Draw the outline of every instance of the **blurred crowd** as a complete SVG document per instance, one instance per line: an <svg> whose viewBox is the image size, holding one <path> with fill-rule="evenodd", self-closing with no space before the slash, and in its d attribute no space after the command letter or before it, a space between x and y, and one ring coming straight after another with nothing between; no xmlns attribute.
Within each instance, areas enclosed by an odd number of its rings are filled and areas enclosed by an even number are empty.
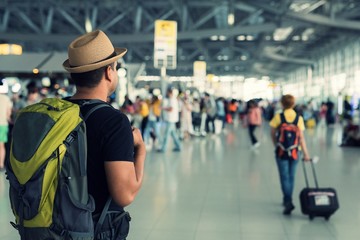
<svg viewBox="0 0 360 240"><path fill-rule="evenodd" d="M127 95L121 105L117 104L114 97L109 97L108 101L114 107L118 109L126 115L133 126L140 128L147 150L154 150L160 152L165 152L170 136L173 140L174 146L174 151L181 151L181 142L196 137L202 137L213 134L219 134L223 132L227 125L240 124L249 130L250 143L253 147L257 147L261 144L256 138L255 133L255 129L262 125L262 121L270 121L277 112L281 111L281 106L277 101L269 102L271 101L260 99L254 99L247 101L221 97L216 97L208 93L199 94L192 94L188 92L182 92L175 89L171 89L171 94L167 93L164 97L149 93L145 96L139 95L132 98ZM294 110L303 116L306 128L314 128L318 125L332 127L339 119L345 121L343 139L343 145L360 145L360 133L358 125L354 124L353 120L354 110L353 106L345 99L343 109L343 116L338 116L335 107L335 103L330 100L319 104L315 100L311 99L310 101L296 105ZM57 91L50 93L38 88L34 82L30 82L26 87L27 88L26 95L21 95L17 93L13 93L11 97L12 107L11 113L9 118L10 130L18 111L26 106L37 102L46 97L63 97L69 94L66 91L61 94Z"/></svg>

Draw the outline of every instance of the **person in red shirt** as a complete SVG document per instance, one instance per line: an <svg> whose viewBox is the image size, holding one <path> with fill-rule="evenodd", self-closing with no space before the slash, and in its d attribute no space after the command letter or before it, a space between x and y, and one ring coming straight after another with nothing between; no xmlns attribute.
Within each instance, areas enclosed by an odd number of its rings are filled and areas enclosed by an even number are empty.
<svg viewBox="0 0 360 240"><path fill-rule="evenodd" d="M256 137L255 132L256 128L262 124L262 117L261 110L256 101L252 100L251 99L248 103L247 120L247 126L249 131L249 135L251 140L252 146L256 148L259 147L260 143Z"/></svg>

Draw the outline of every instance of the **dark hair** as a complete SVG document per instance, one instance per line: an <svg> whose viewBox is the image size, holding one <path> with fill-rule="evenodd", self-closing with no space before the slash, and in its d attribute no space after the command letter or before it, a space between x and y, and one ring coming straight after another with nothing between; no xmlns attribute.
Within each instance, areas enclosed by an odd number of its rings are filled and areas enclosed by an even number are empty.
<svg viewBox="0 0 360 240"><path fill-rule="evenodd" d="M71 77L73 81L74 81L76 86L82 87L86 87L91 88L96 87L100 82L106 70L109 66L113 69L114 69L114 63L112 63L110 64L105 66L94 70L82 73L71 73Z"/></svg>
<svg viewBox="0 0 360 240"><path fill-rule="evenodd" d="M283 95L281 99L281 104L283 105L284 109L288 109L293 108L295 104L295 100L294 96L293 96L289 94L285 95Z"/></svg>

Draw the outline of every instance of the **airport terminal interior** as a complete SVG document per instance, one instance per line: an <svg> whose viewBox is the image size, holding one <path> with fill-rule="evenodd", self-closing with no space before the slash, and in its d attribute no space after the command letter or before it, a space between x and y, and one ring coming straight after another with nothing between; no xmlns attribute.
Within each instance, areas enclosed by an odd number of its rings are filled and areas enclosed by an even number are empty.
<svg viewBox="0 0 360 240"><path fill-rule="evenodd" d="M117 70L119 82L117 89L108 99L109 104L123 112L134 127L141 128L147 152L143 184L133 203L126 208L132 218L128 240L207 240L218 239L241 240L360 240L360 0L120 0L0 0L0 93L13 101L13 110L9 123L10 129L15 122L17 111L46 97L64 98L74 94L74 83L61 64L68 58L68 44L78 36L99 29L106 33L114 46L127 48L127 54L119 60ZM270 123L282 110L281 100L283 95L292 95L295 99L295 110L304 122L304 134L310 157L313 161L319 187L335 189L339 204L337 211L327 219L320 217L311 218L301 212L299 193L306 187L305 168L311 188L316 186L310 162L304 163L299 156L296 172L293 198L294 210L289 214L284 214L283 200ZM179 117L174 137L180 141L181 148L170 138L166 149L160 147L165 138L163 114L156 116L156 122L148 117L163 103L167 89L172 89L178 101ZM14 220L9 200L9 183L4 169L0 170L0 240L21 239L9 222ZM253 106L261 112L261 122L251 124ZM12 135L9 130L9 141L6 146L8 160ZM252 125L256 125L254 133L257 140L252 139ZM326 199L319 197L321 204L326 205ZM144 119L154 122L151 126Z"/></svg>

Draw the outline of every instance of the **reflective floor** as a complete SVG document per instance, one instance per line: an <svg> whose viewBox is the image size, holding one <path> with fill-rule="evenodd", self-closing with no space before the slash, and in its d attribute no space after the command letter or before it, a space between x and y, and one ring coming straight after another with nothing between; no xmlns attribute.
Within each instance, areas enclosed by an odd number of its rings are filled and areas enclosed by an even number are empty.
<svg viewBox="0 0 360 240"><path fill-rule="evenodd" d="M148 152L144 182L142 189L134 203L126 209L132 214L131 230L128 239L133 240L204 240L226 239L231 240L262 240L266 239L277 240L360 240L360 148L342 148L338 146L341 135L340 127L330 128L321 127L306 131L307 142L311 154L319 156L320 160L316 165L320 187L335 187L339 196L340 208L327 222L322 218L315 218L312 222L300 212L298 194L305 185L301 164L298 168L294 198L296 208L291 216L282 216L281 195L278 174L273 154L273 149L269 135L269 128L265 126L256 132L262 142L259 148L251 149L247 129L229 125L224 133L183 141L184 147L182 152L172 152L171 144L167 153ZM18 239L17 234L8 223L12 219L7 196L7 183L2 171L0 182L0 239Z"/></svg>

